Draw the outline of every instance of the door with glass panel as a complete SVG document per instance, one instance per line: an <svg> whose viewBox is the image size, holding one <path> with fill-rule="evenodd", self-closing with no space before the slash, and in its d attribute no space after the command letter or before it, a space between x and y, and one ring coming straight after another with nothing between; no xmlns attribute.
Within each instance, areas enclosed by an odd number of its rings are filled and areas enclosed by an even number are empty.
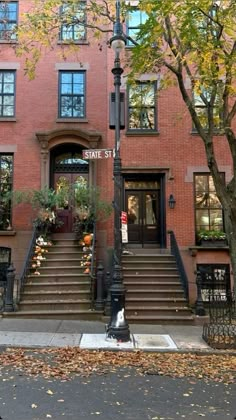
<svg viewBox="0 0 236 420"><path fill-rule="evenodd" d="M160 225L159 221L160 217L159 206L159 190L147 190L143 191L131 190L126 191L126 208L128 219L128 242L132 244L160 244Z"/></svg>
<svg viewBox="0 0 236 420"><path fill-rule="evenodd" d="M88 174L70 173L54 173L54 183L55 187L54 187L57 192L62 188L65 192L68 191L68 199L65 193L65 200L59 204L56 210L58 219L63 223L56 232L64 233L73 231L73 227L75 214L76 210L76 203L73 197L73 191L75 192L77 183L78 184L84 183L83 184L87 185L88 181Z"/></svg>

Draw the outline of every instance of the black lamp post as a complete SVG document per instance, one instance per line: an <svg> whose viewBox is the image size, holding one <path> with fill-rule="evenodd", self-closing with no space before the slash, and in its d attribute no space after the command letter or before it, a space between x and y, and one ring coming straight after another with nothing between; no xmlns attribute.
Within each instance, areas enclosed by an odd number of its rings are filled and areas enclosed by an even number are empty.
<svg viewBox="0 0 236 420"><path fill-rule="evenodd" d="M124 72L120 65L120 53L125 46L126 40L123 34L122 25L120 21L120 1L116 0L116 20L114 26L113 36L110 40L110 44L115 53L114 68L111 70L114 76L115 96L115 150L113 171L114 187L114 199L113 203L114 209L114 244L113 267L113 273L112 284L110 289L111 295L111 318L107 330L107 336L110 338L114 338L122 342L130 341L130 335L129 326L125 317L125 288L123 282L122 264L121 260L122 256L121 216L121 187L122 183L121 172L120 143L120 118L121 114L120 109L120 96L121 74Z"/></svg>

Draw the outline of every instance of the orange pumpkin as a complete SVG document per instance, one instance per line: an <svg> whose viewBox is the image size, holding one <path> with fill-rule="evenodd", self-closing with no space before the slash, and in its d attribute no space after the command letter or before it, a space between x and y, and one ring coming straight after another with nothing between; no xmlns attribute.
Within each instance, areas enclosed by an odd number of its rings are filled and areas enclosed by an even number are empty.
<svg viewBox="0 0 236 420"><path fill-rule="evenodd" d="M86 246L90 246L91 244L92 238L90 234L88 234L84 236L83 240Z"/></svg>

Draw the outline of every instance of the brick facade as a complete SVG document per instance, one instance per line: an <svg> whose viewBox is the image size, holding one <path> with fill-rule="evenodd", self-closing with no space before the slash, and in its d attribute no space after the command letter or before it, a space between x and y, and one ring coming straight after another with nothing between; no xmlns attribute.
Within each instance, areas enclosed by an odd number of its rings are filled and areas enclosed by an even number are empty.
<svg viewBox="0 0 236 420"><path fill-rule="evenodd" d="M114 62L114 52L104 44L101 50L91 38L89 43L78 46L78 51L70 54L66 61L59 57L60 45L53 51L44 53L37 67L35 80L29 81L24 74L24 60L16 58L13 47L8 43L1 43L0 69L16 69L16 116L9 120L0 118L0 153L14 153L13 187L17 190L28 188L38 189L43 186L43 180L50 186L50 154L53 148L63 144L77 144L84 148L92 148L88 139L92 132L99 133L100 138L96 148L109 149L114 148L114 131L109 129L109 94L113 89L113 76L111 72ZM165 182L161 199L164 213L162 220L164 236L168 247L168 230L174 230L179 246L182 250L190 283L194 286L196 262L223 263L228 262L228 254L227 249L216 255L212 250L193 255L188 248L195 245L195 230L193 176L194 172L208 172L203 143L199 136L192 133L192 122L176 86L158 93L157 104L157 119L158 133L147 135L138 134L128 135L125 129L121 133L121 147L122 171L125 178L133 172L134 178L139 174L163 174ZM80 120L58 119L58 70L79 70L84 69L86 73L86 117ZM12 232L0 232L0 245L9 246L13 248L13 260L19 275L27 247L27 243L32 227L32 216L28 207L21 205L13 209ZM104 198L111 201L113 197L113 159L103 159L94 163L94 171L96 182L105 191ZM225 139L217 135L215 139L216 153L220 167L229 180L231 175L231 158ZM113 220L112 215L106 223L100 224L98 235L100 239L99 249L102 257L106 258L106 249L113 246ZM44 167L44 150L37 137L37 133L48 133L49 139L46 154L47 163ZM20 13L27 9L30 0L20 0L19 5ZM175 209L169 209L168 198L172 193L176 201ZM123 77L121 90L126 93L125 77ZM191 286L191 300L195 299L195 288Z"/></svg>

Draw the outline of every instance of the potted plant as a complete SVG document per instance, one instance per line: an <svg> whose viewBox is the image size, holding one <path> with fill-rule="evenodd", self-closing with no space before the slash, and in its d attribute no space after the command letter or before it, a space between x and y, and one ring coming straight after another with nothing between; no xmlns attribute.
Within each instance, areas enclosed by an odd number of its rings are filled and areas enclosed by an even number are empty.
<svg viewBox="0 0 236 420"><path fill-rule="evenodd" d="M227 240L225 232L221 230L200 230L197 235L197 238L200 245L207 246L226 246L227 244Z"/></svg>
<svg viewBox="0 0 236 420"><path fill-rule="evenodd" d="M35 212L36 216L33 221L33 225L43 234L46 235L52 231L60 226L63 222L57 218L56 209L66 198L65 193L62 189L58 192L51 188L46 186L40 190L14 191L12 194L12 200L15 205L19 204L24 203L30 204Z"/></svg>
<svg viewBox="0 0 236 420"><path fill-rule="evenodd" d="M93 227L95 222L102 221L106 220L109 215L111 214L112 208L111 204L101 198L101 193L99 189L95 187L86 185L85 183L76 183L74 186L74 229L77 239L81 240L86 233L93 233Z"/></svg>

